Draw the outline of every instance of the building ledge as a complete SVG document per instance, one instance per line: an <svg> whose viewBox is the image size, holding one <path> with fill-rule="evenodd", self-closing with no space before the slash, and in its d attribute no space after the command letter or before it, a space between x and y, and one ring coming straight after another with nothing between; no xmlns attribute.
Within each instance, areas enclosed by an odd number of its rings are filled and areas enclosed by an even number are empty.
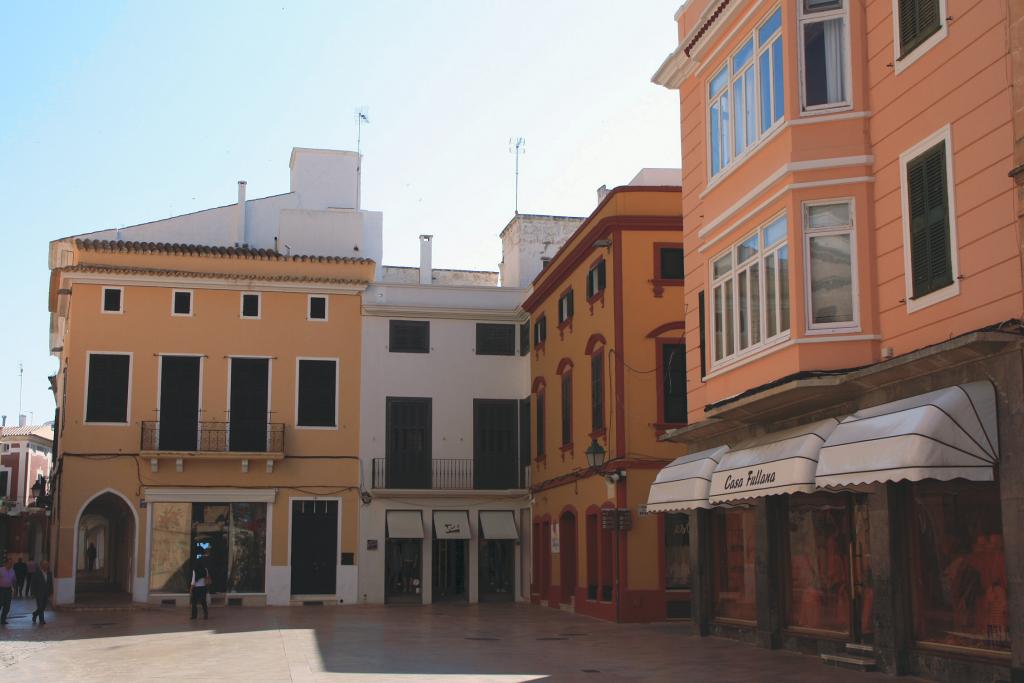
<svg viewBox="0 0 1024 683"><path fill-rule="evenodd" d="M286 455L282 452L243 452L203 451L140 451L140 457L146 459L178 459L201 460L218 460L239 461L244 459L249 460L283 460Z"/></svg>
<svg viewBox="0 0 1024 683"><path fill-rule="evenodd" d="M372 496L383 498L421 498L426 497L449 498L467 497L491 499L495 498L518 497L527 498L530 494L529 489L371 489Z"/></svg>

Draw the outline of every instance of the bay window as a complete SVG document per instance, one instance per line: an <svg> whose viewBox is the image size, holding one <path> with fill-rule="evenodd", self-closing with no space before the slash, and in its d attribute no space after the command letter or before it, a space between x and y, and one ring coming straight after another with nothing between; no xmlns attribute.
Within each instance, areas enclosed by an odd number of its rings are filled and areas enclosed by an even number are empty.
<svg viewBox="0 0 1024 683"><path fill-rule="evenodd" d="M849 104L847 90L847 25L846 0L803 0L800 4L800 28L802 77L801 90L804 111L831 109Z"/></svg>
<svg viewBox="0 0 1024 683"><path fill-rule="evenodd" d="M776 10L712 77L708 86L708 110L709 156L711 175L715 176L743 154L773 127L783 117L783 77L781 27L781 8Z"/></svg>
<svg viewBox="0 0 1024 683"><path fill-rule="evenodd" d="M852 203L849 199L837 202L816 202L804 204L803 211L805 250L807 256L808 328L812 330L857 327L855 287L854 256L855 241L854 237Z"/></svg>
<svg viewBox="0 0 1024 683"><path fill-rule="evenodd" d="M774 341L790 330L788 273L789 267L786 216L780 216L744 239L712 262L712 284L713 358L716 363Z"/></svg>

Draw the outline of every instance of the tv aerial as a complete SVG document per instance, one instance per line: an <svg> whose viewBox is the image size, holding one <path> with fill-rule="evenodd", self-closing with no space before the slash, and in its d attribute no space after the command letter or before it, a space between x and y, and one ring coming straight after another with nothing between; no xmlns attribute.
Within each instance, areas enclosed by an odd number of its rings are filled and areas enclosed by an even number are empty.
<svg viewBox="0 0 1024 683"><path fill-rule="evenodd" d="M515 154L515 214L518 215L519 172L519 159L521 154L525 156L526 150L526 141L524 137L509 138L509 152Z"/></svg>

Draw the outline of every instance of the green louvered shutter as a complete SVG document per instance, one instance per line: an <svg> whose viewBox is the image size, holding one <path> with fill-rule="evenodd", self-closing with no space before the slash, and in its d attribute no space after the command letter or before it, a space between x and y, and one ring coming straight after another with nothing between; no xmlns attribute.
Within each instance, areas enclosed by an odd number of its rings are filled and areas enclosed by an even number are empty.
<svg viewBox="0 0 1024 683"><path fill-rule="evenodd" d="M948 285L953 281L946 178L945 142L933 147L909 163L907 167L908 201L910 216L910 239L913 297L918 298Z"/></svg>
<svg viewBox="0 0 1024 683"><path fill-rule="evenodd" d="M941 28L940 0L899 0L898 5L900 33L899 37L901 59Z"/></svg>

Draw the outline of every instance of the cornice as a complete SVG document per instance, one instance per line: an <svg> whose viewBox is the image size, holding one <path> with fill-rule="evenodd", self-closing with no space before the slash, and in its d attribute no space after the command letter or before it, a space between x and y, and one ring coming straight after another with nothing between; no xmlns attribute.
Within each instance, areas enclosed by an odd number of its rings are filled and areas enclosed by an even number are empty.
<svg viewBox="0 0 1024 683"><path fill-rule="evenodd" d="M320 293L362 293L369 284L364 281L324 278L313 278L298 276L263 276L252 274L225 274L182 271L163 271L144 269L113 268L90 266L74 266L55 270L60 275L61 287L69 286L77 283L86 284L122 285L149 287L167 287L221 290L238 290L246 287L269 291Z"/></svg>
<svg viewBox="0 0 1024 683"><path fill-rule="evenodd" d="M362 310L363 316L374 317L424 319L447 319L485 321L496 321L514 323L524 322L529 318L519 306L513 309L463 308L420 306L402 306L382 304L364 305Z"/></svg>

